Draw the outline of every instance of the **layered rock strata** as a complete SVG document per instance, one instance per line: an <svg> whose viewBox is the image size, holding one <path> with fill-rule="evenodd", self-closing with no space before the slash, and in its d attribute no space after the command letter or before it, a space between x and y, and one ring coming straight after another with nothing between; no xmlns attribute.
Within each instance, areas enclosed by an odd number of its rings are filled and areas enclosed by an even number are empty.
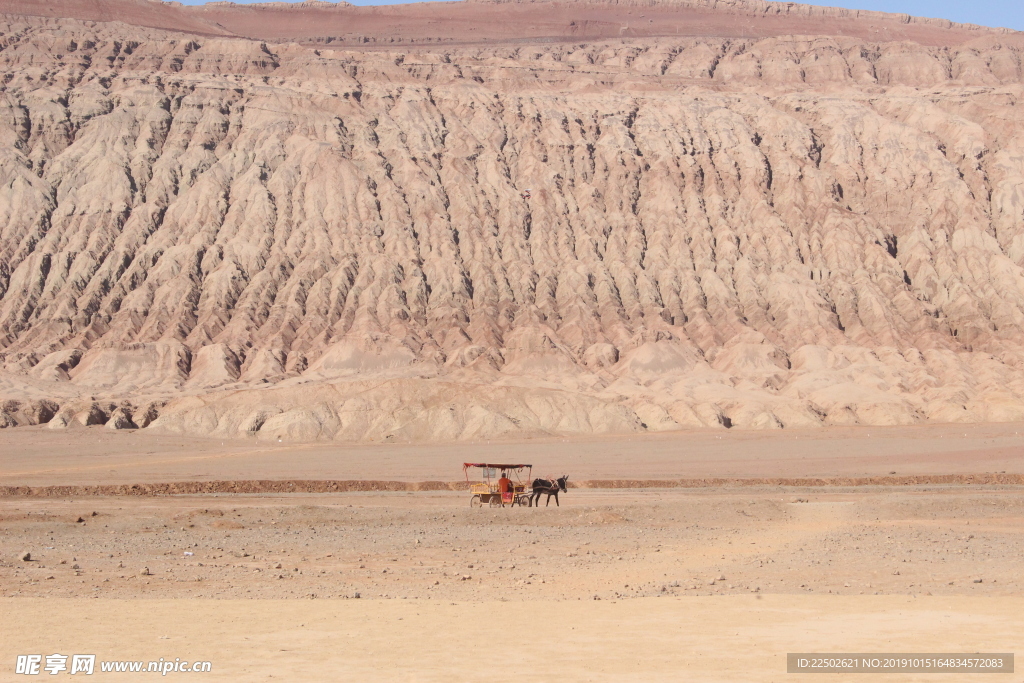
<svg viewBox="0 0 1024 683"><path fill-rule="evenodd" d="M1024 419L1024 116L1020 115L1023 51L1017 34L984 33L950 48L837 36L648 39L389 50L335 50L63 19L7 16L0 38L0 374L1 424L102 424L224 436L264 434L283 439L433 440L713 427L762 428Z"/></svg>

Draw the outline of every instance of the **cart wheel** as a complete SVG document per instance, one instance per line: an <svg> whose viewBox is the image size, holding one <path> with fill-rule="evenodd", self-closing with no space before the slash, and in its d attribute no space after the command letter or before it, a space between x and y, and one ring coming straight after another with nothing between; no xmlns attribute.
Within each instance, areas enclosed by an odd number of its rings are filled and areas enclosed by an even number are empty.
<svg viewBox="0 0 1024 683"><path fill-rule="evenodd" d="M471 507L482 507L482 501L480 495L475 495L471 497L470 503Z"/></svg>
<svg viewBox="0 0 1024 683"><path fill-rule="evenodd" d="M490 499L490 507L494 508L497 507L503 507L500 495L492 495Z"/></svg>

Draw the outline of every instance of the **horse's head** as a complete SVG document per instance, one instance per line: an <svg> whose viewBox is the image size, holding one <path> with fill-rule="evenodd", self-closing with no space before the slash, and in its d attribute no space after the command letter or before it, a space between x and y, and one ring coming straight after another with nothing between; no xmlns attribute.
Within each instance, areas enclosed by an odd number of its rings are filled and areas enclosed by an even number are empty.
<svg viewBox="0 0 1024 683"><path fill-rule="evenodd" d="M563 492L567 492L567 484L569 477L568 475L564 475L563 477L559 478L556 482L559 488Z"/></svg>

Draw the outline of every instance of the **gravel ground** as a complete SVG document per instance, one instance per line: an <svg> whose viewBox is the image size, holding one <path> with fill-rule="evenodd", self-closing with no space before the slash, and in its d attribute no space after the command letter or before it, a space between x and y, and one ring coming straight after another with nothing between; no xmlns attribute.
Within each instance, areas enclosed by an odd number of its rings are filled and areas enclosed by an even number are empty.
<svg viewBox="0 0 1024 683"><path fill-rule="evenodd" d="M466 492L448 492L54 498L0 498L0 532L5 546L0 567L0 597L306 598L480 600L614 600L663 595L802 594L1021 595L1019 568L1024 545L1024 490L1020 487L960 487L845 488L841 489L573 490L561 496L562 507L470 509Z"/></svg>

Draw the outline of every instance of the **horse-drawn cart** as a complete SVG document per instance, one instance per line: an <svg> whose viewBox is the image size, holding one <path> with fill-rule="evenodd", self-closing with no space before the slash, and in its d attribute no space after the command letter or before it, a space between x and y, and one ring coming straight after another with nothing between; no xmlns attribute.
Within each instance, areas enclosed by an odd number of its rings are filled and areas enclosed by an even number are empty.
<svg viewBox="0 0 1024 683"><path fill-rule="evenodd" d="M531 487L532 465L528 464L474 463L464 463L464 470L471 494L470 505L477 508L486 505L493 507L516 506L530 506L533 492ZM469 474L470 468L482 469L482 481L470 482Z"/></svg>

